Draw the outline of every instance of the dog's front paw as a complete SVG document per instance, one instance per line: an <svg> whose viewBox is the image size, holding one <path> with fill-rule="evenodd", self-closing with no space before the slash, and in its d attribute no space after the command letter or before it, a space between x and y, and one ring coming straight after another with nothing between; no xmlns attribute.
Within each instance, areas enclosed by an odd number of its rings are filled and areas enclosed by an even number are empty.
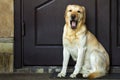
<svg viewBox="0 0 120 80"><path fill-rule="evenodd" d="M88 74L83 74L83 77L86 78L88 77Z"/></svg>
<svg viewBox="0 0 120 80"><path fill-rule="evenodd" d="M70 77L72 78L76 78L76 74L71 74Z"/></svg>
<svg viewBox="0 0 120 80"><path fill-rule="evenodd" d="M62 78L60 77L65 77L66 75L67 74L61 72L56 76L58 77Z"/></svg>

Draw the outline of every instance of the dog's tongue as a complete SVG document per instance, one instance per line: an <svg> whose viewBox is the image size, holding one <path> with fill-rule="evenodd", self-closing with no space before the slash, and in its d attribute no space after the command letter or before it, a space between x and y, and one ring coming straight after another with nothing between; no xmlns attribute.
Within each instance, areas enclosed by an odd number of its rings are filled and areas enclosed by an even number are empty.
<svg viewBox="0 0 120 80"><path fill-rule="evenodd" d="M75 21L72 21L71 25L73 29L77 27L75 26L77 26Z"/></svg>
<svg viewBox="0 0 120 80"><path fill-rule="evenodd" d="M76 22L74 21L72 21L72 26L76 26Z"/></svg>

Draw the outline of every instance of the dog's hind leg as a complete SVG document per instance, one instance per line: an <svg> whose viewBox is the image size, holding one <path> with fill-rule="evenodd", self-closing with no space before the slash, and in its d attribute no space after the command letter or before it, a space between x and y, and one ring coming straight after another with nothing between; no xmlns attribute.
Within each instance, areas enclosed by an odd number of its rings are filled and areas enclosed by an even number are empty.
<svg viewBox="0 0 120 80"><path fill-rule="evenodd" d="M105 72L106 64L104 55L100 52L95 50L95 51L92 52L90 56L90 60L91 70L89 70L89 72L85 74L83 74L83 78L84 77L96 78L99 77L104 76L106 71Z"/></svg>

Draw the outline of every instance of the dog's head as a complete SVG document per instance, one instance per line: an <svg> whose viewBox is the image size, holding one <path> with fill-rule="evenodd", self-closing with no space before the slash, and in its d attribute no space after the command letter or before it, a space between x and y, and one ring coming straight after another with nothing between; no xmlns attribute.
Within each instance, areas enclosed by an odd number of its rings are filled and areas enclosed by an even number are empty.
<svg viewBox="0 0 120 80"><path fill-rule="evenodd" d="M76 29L79 24L82 23L84 24L85 22L85 17L86 19L85 12L85 8L83 6L75 5L68 5L65 12L65 18L66 24L68 24L72 29Z"/></svg>

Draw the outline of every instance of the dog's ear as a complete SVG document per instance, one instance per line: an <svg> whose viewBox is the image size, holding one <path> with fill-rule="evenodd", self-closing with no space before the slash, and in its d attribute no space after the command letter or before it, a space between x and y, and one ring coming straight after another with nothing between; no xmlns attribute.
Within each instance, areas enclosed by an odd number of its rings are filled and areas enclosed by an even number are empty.
<svg viewBox="0 0 120 80"><path fill-rule="evenodd" d="M64 16L65 19L67 11L67 10L70 5L67 5Z"/></svg>
<svg viewBox="0 0 120 80"><path fill-rule="evenodd" d="M83 23L85 23L86 19L86 11L84 6L82 6L84 18L83 16Z"/></svg>
<svg viewBox="0 0 120 80"><path fill-rule="evenodd" d="M64 16L64 18L66 18L67 10L70 5L67 5Z"/></svg>
<svg viewBox="0 0 120 80"><path fill-rule="evenodd" d="M64 14L64 18L66 18L67 8L66 9Z"/></svg>

